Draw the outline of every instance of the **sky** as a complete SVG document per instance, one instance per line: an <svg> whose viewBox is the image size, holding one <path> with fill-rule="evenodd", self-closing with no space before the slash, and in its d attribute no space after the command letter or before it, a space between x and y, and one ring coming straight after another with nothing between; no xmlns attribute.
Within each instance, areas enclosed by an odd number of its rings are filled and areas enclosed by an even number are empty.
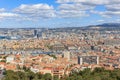
<svg viewBox="0 0 120 80"><path fill-rule="evenodd" d="M120 0L0 0L0 28L49 28L68 27L80 27L89 25L93 25L105 23L119 23L120 21Z"/></svg>

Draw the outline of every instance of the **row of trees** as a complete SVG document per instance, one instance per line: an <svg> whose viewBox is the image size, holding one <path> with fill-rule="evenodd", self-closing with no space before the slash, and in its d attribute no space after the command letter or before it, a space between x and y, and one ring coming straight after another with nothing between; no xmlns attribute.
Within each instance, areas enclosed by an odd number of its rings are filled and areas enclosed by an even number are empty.
<svg viewBox="0 0 120 80"><path fill-rule="evenodd" d="M25 72L19 71L13 72L15 71L9 70L8 69L5 73L5 75L3 79L1 80L52 80L52 78L51 74L48 73L43 75L39 73L34 73L30 71Z"/></svg>
<svg viewBox="0 0 120 80"><path fill-rule="evenodd" d="M85 69L82 71L76 72L72 72L74 73L70 74L70 76L65 79L68 80L120 80L120 70L119 69L111 70L113 71L109 70L105 70L104 68L96 68L96 70L95 68L92 72L91 69Z"/></svg>
<svg viewBox="0 0 120 80"><path fill-rule="evenodd" d="M64 77L60 79L57 77L52 77L51 74L48 73L43 75L39 73L34 73L29 70L23 71L24 72L20 71L14 72L15 71L8 70L6 71L5 76L3 79L4 80L120 80L120 71L119 69L111 71L112 70L106 70L103 68L96 68L96 70L95 68L92 72L91 69L85 69L82 71L77 72L73 72L68 76L62 76Z"/></svg>

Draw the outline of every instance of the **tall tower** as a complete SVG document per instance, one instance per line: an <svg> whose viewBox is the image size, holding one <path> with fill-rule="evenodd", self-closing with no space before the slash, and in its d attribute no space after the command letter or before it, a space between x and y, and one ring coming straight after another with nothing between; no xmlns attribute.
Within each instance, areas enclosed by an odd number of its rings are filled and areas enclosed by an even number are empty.
<svg viewBox="0 0 120 80"><path fill-rule="evenodd" d="M83 58L80 56L78 56L78 64L82 65L83 63Z"/></svg>
<svg viewBox="0 0 120 80"><path fill-rule="evenodd" d="M99 56L97 56L97 64L99 64Z"/></svg>
<svg viewBox="0 0 120 80"><path fill-rule="evenodd" d="M37 30L34 30L34 37L37 37Z"/></svg>
<svg viewBox="0 0 120 80"><path fill-rule="evenodd" d="M34 30L34 35L37 35L37 30Z"/></svg>

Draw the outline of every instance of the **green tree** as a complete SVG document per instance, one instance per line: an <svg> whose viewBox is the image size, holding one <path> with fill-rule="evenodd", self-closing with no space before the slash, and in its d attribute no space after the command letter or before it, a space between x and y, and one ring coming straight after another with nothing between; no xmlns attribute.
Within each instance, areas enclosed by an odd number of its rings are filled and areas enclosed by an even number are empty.
<svg viewBox="0 0 120 80"><path fill-rule="evenodd" d="M16 75L14 71L10 70L8 70L7 72L6 70L5 80L19 80L18 76Z"/></svg>
<svg viewBox="0 0 120 80"><path fill-rule="evenodd" d="M35 73L31 72L33 71L29 71L25 73L27 74L26 75L29 80L33 80L35 77Z"/></svg>
<svg viewBox="0 0 120 80"><path fill-rule="evenodd" d="M46 80L52 80L52 77L50 73L47 73L43 75L43 78Z"/></svg>

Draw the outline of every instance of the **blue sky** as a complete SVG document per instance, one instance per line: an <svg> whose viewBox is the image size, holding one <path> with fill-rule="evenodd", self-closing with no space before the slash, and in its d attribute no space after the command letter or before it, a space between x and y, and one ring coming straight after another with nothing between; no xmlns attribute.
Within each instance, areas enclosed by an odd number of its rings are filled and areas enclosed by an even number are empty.
<svg viewBox="0 0 120 80"><path fill-rule="evenodd" d="M3 27L10 28L20 28L20 27L24 28L29 27L33 27L37 28L37 27L41 28L46 27L44 28L62 27L79 27L89 25L99 24L106 23L115 23L113 22L119 23L120 21L120 0L0 0L0 28L5 28Z"/></svg>

